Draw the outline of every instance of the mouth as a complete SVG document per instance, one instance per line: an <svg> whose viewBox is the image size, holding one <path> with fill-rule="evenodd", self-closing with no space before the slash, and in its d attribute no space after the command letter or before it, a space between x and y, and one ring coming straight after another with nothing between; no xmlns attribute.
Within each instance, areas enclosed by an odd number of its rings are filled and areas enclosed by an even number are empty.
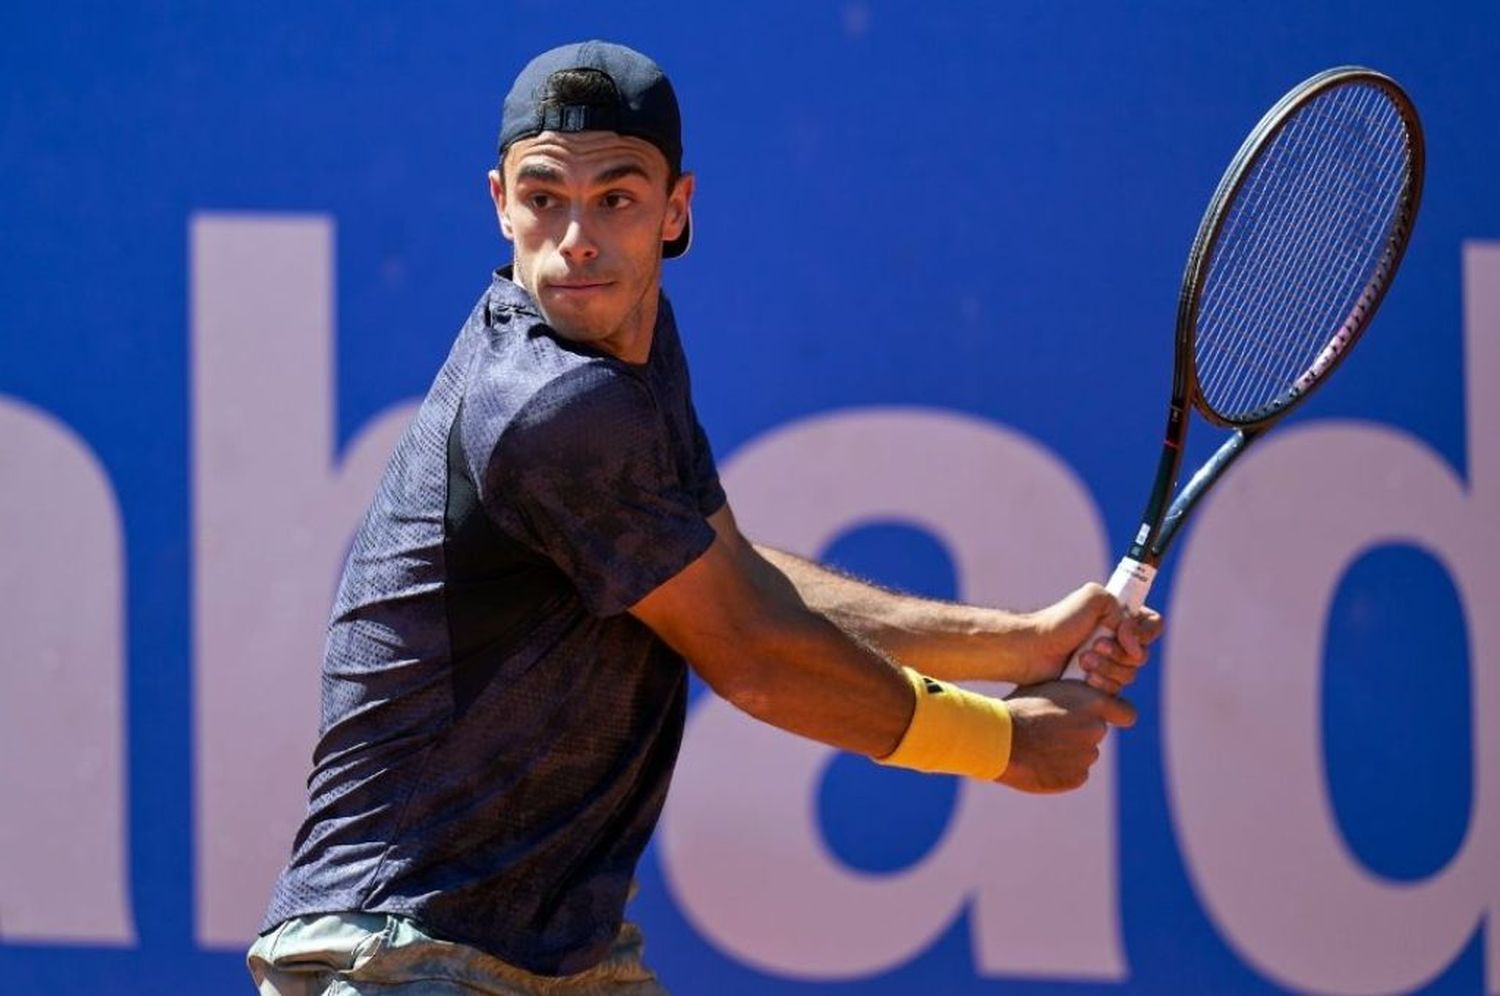
<svg viewBox="0 0 1500 996"><path fill-rule="evenodd" d="M613 281L591 280L587 281L569 281L549 282L545 284L543 289L548 292L561 295L565 297L580 297L599 292L611 286Z"/></svg>

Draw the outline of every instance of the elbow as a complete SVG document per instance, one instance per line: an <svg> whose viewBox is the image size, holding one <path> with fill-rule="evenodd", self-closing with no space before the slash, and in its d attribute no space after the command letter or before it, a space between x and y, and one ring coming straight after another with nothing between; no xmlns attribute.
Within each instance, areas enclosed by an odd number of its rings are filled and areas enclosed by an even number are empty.
<svg viewBox="0 0 1500 996"><path fill-rule="evenodd" d="M739 710L759 720L768 721L775 715L777 698L771 667L750 647L746 646L733 653L732 659L718 661L713 668L698 667L698 671L715 694Z"/></svg>
<svg viewBox="0 0 1500 996"><path fill-rule="evenodd" d="M693 663L697 672L717 695L739 710L759 720L775 724L786 698L789 670L798 667L798 655L780 627L758 626L743 632L734 640L725 642L712 655L702 656Z"/></svg>
<svg viewBox="0 0 1500 996"><path fill-rule="evenodd" d="M737 709L761 721L772 722L777 713L777 699L769 683L760 679L746 677L735 679L714 689L717 694Z"/></svg>

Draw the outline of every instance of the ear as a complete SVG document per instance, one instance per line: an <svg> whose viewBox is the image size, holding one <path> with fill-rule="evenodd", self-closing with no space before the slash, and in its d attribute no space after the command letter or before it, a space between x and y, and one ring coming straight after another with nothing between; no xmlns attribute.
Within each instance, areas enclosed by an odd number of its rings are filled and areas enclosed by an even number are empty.
<svg viewBox="0 0 1500 996"><path fill-rule="evenodd" d="M488 179L491 196L495 206L500 229L504 238L508 241L514 241L513 229L507 215L507 196L503 178L498 170L491 170L488 174Z"/></svg>
<svg viewBox="0 0 1500 996"><path fill-rule="evenodd" d="M673 188L669 193L665 218L663 224L662 241L670 241L680 236L689 216L689 209L695 186L695 174L688 172L679 176Z"/></svg>

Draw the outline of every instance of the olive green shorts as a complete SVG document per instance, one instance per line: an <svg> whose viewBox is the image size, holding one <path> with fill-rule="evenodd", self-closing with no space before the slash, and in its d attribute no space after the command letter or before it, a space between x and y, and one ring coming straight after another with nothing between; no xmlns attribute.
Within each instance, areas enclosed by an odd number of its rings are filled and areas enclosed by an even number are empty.
<svg viewBox="0 0 1500 996"><path fill-rule="evenodd" d="M431 937L406 918L383 914L345 913L292 918L256 939L247 956L248 967L261 996L348 996L352 994L391 994L397 996L457 996L461 994L492 994L496 996L666 996L666 991L642 962L643 939L639 927L626 922L605 960L576 976L546 977L523 971L469 946Z"/></svg>

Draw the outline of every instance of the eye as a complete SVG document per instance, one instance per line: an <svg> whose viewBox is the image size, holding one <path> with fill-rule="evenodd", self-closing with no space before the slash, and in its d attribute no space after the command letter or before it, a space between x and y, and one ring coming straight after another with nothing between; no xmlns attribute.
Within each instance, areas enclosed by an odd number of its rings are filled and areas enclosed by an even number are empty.
<svg viewBox="0 0 1500 996"><path fill-rule="evenodd" d="M537 192L527 195L526 200L529 206L533 209L539 211L545 211L556 206L556 199L551 194L543 192Z"/></svg>
<svg viewBox="0 0 1500 996"><path fill-rule="evenodd" d="M604 205L613 210L623 209L633 204L635 200L632 195L623 191L612 191L605 194L603 198Z"/></svg>

